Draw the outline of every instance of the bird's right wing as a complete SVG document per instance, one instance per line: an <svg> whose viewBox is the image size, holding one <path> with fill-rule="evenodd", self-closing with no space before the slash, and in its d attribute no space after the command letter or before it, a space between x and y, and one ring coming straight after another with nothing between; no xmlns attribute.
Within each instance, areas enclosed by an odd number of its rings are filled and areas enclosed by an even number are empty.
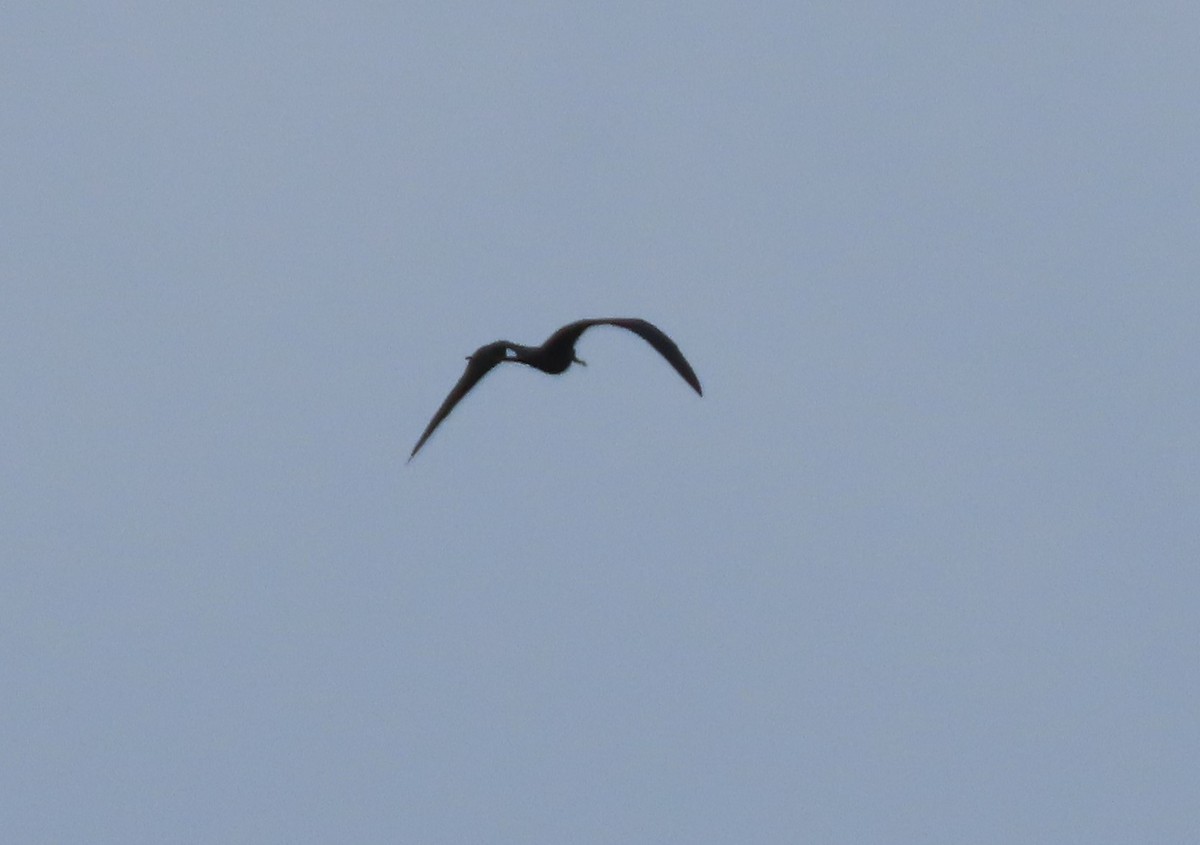
<svg viewBox="0 0 1200 845"><path fill-rule="evenodd" d="M601 318L578 322L572 326L583 324L581 331L592 325L609 325L626 329L638 335L650 344L679 374L699 395L703 395L701 384L693 369L675 343L660 329L648 321L638 318Z"/></svg>
<svg viewBox="0 0 1200 845"><path fill-rule="evenodd" d="M492 369L506 357L507 344L501 341L483 346L470 356L464 372L432 418L410 454L409 462L438 426L450 413L462 398Z"/></svg>

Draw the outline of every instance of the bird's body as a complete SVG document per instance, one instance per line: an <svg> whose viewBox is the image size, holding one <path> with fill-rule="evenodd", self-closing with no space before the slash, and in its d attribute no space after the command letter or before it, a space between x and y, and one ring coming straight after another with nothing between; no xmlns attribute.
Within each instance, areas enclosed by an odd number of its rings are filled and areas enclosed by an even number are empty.
<svg viewBox="0 0 1200 845"><path fill-rule="evenodd" d="M549 374L561 374L573 363L585 364L575 356L575 344L584 331L595 325L611 325L632 331L644 339L664 357L698 394L703 395L698 378L674 342L653 324L639 318L597 318L576 321L557 330L541 346L531 347L504 340L499 340L480 347L470 356L465 371L433 417L412 451L410 461L438 426L472 387L497 365L506 361L524 364Z"/></svg>

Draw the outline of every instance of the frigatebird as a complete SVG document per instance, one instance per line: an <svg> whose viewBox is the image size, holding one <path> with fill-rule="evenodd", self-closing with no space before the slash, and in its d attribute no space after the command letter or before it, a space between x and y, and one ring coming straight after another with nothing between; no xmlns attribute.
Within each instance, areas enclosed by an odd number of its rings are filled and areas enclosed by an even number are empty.
<svg viewBox="0 0 1200 845"><path fill-rule="evenodd" d="M592 326L609 325L626 329L640 336L662 355L699 395L703 395L700 383L692 368L674 342L663 332L648 321L637 318L597 318L575 321L555 331L541 346L533 347L500 340L482 346L469 356L465 371L436 412L410 454L410 461L438 426L450 413L457 404L485 375L502 362L514 362L530 366L549 374L562 374L572 363L587 364L575 356L575 345L582 333Z"/></svg>

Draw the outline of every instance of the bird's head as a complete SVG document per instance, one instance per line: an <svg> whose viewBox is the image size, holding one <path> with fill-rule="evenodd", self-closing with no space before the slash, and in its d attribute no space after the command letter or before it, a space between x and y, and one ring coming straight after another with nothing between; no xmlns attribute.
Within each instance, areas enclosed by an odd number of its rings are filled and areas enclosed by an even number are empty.
<svg viewBox="0 0 1200 845"><path fill-rule="evenodd" d="M507 351L507 346L505 342L501 341L482 346L473 353L465 358L469 361L479 362L484 364L493 365L506 359Z"/></svg>

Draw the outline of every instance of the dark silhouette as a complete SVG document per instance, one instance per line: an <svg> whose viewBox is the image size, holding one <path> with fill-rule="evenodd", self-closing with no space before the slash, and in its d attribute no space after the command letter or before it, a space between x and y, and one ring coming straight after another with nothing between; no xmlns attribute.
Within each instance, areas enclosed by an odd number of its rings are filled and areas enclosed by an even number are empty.
<svg viewBox="0 0 1200 845"><path fill-rule="evenodd" d="M584 331L595 325L610 325L628 329L644 339L667 360L698 394L702 395L701 385L693 370L674 342L653 324L639 318L598 318L577 321L564 326L551 335L541 346L532 347L501 340L482 346L470 356L464 373L436 412L410 454L410 460L457 404L485 375L501 362L509 361L528 365L549 374L561 374L573 363L587 364L575 356L575 344Z"/></svg>

